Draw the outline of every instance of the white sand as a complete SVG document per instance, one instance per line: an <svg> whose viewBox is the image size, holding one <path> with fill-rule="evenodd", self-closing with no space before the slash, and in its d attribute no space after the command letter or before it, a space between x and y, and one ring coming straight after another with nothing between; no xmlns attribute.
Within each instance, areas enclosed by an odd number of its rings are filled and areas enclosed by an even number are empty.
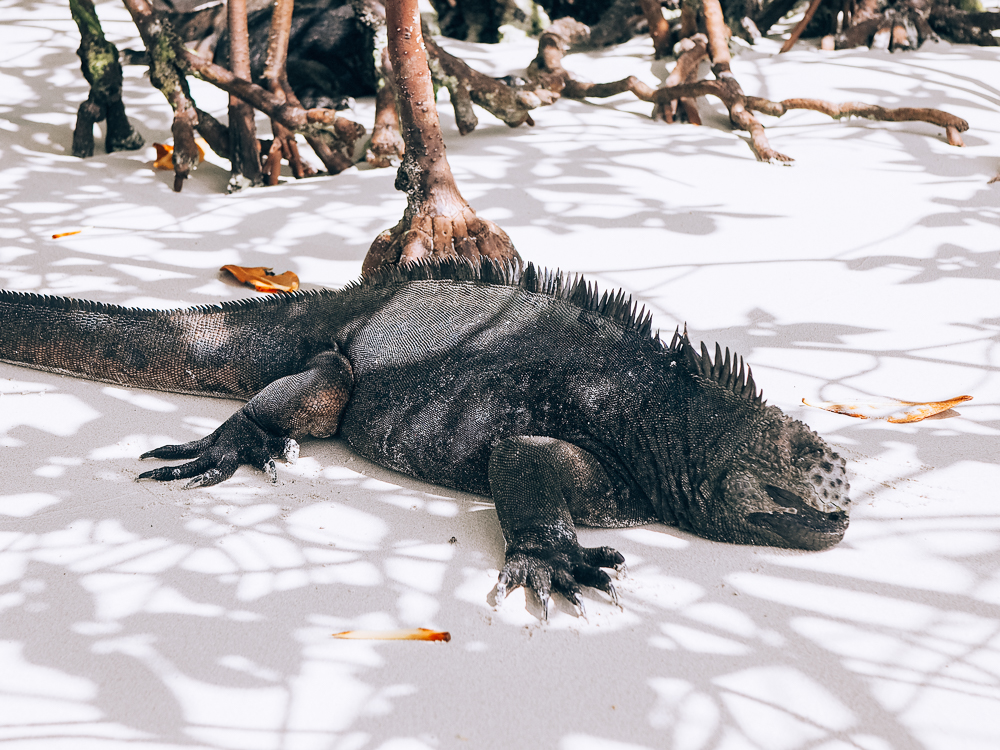
<svg viewBox="0 0 1000 750"><path fill-rule="evenodd" d="M944 108L971 121L965 149L950 148L933 125L833 121L808 111L766 121L774 147L798 159L793 169L758 164L715 100L705 107L706 127L656 123L628 96L595 105L566 101L535 113L537 127L509 130L482 112L480 129L461 139L446 105L442 117L457 182L478 212L502 224L527 260L591 274L602 286L622 286L649 307L663 330L687 320L693 336L732 347L748 359L768 399L814 427L849 458L855 506L846 540L835 550L814 554L720 545L663 527L581 531L585 545L610 544L625 554L632 574L619 585L624 611L592 593L585 623L560 602L545 626L520 591L495 610L491 595L504 548L490 503L414 481L357 459L339 441L307 442L297 466L279 466L276 487L249 469L212 490L133 482L142 450L203 435L233 413L235 402L127 390L0 365L0 457L0 740L5 748L323 748L796 749L995 748L1000 744L1000 404L1000 208L1000 124L996 50L929 44L916 53L820 52L805 44L778 58L773 40L737 58L733 66L747 93ZM87 93L74 52L79 41L64 2L0 2L0 287L147 306L200 304L255 294L219 277L226 262L296 271L309 287L353 280L373 236L397 221L404 204L391 170L357 171L226 197L226 169L208 163L175 195L171 173L150 171L152 148L79 160L68 155L75 110ZM955 417L910 425L864 422L800 406L800 398L943 398L973 394ZM634 73L655 84L666 74L642 39L599 56L573 56L569 66L596 81ZM129 114L150 143L169 139L170 109L137 68L129 68L126 93ZM346 642L329 638L340 629L430 627L451 631L449 644ZM490 49L450 45L498 74L524 67L533 53L531 43ZM123 46L139 46L122 7L100 5L108 36ZM199 105L219 112L226 99L202 84L194 87ZM374 105L365 100L356 114L369 127ZM51 234L82 226L84 233L53 242Z"/></svg>

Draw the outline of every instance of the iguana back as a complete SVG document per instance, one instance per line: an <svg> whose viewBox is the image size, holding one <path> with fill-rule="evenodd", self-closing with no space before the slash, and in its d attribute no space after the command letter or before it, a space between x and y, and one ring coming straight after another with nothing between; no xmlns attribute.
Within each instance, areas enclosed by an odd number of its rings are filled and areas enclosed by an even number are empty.
<svg viewBox="0 0 1000 750"><path fill-rule="evenodd" d="M615 596L604 567L618 567L624 559L611 548L580 548L573 525L624 526L658 520L719 541L817 549L837 543L846 531L849 501L844 461L807 427L765 403L742 360L716 347L714 358L703 344L699 353L679 331L667 345L650 333L650 318L621 293L602 296L587 282L527 267L454 261L383 270L343 289L171 311L136 310L101 304L0 291L0 359L116 384L250 399L246 405L211 435L191 443L152 450L144 458L195 459L183 465L157 468L138 477L162 480L191 478L190 486L206 486L228 479L240 464L250 464L275 477L274 456L294 458L301 436L327 437L338 430L355 449L378 463L425 480L493 496L508 548L497 593L522 584L544 599L555 589L581 606L579 585L595 586Z"/></svg>

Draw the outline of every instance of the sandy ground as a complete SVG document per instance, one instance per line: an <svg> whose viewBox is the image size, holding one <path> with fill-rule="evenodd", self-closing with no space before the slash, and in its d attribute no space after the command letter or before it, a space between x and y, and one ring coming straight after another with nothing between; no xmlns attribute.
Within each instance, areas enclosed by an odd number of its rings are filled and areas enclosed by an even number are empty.
<svg viewBox="0 0 1000 750"><path fill-rule="evenodd" d="M716 101L703 102L706 127L662 125L626 96L598 104L567 102L536 112L537 127L509 130L482 112L480 129L462 139L446 106L442 117L457 182L478 211L504 226L526 259L588 274L604 287L623 287L649 308L664 331L686 321L693 337L728 345L748 358L768 400L812 425L849 459L854 505L851 529L838 549L813 554L723 545L663 527L581 531L585 545L611 544L626 555L631 575L620 583L622 611L594 592L587 599L589 623L559 603L546 625L520 591L496 609L492 594L504 545L489 501L416 482L356 458L338 440L308 442L297 465L279 466L277 486L245 468L220 487L197 490L134 481L144 449L207 434L238 407L234 402L123 389L0 365L0 740L5 748L138 748L337 749L480 748L798 750L996 748L1000 743L1000 438L1000 233L1000 184L987 185L1000 167L997 50L929 44L915 53L821 52L806 43L780 58L769 41L737 58L733 66L748 93L944 108L971 121L965 149L950 148L933 125L833 121L804 111L766 122L774 146L798 160L792 168L759 165ZM398 219L404 204L389 171L360 170L227 197L225 164L207 162L177 195L169 173L151 171L152 148L79 160L69 155L73 114L87 92L74 51L79 41L64 3L3 0L0 14L0 287L167 308L255 295L217 272L227 262L296 271L308 287L341 285L356 277L370 240ZM801 406L801 398L941 398L974 395L951 417L906 426L856 420ZM567 64L596 81L634 73L655 84L666 74L645 40L597 56L575 55ZM136 67L127 69L127 110L149 143L169 139L169 108ZM448 644L340 642L329 635L350 628L432 627L451 631ZM450 45L491 73L516 72L533 56L531 43L492 49ZM122 8L100 4L110 38L124 46L138 46ZM196 83L200 106L220 112L225 98ZM374 104L360 101L355 116L369 127ZM81 227L81 234L53 241L51 234Z"/></svg>

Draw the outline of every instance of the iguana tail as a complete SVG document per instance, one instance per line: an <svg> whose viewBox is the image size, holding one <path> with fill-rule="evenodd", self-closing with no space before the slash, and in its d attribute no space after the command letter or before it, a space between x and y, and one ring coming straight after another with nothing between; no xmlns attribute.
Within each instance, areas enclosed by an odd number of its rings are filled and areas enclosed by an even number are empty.
<svg viewBox="0 0 1000 750"><path fill-rule="evenodd" d="M262 300L256 299L177 310L153 310L124 307L95 302L0 290L0 360L40 369L125 386L247 399L275 379L304 370L307 361L324 346L302 333L316 328L308 325L306 301L317 294L303 293Z"/></svg>

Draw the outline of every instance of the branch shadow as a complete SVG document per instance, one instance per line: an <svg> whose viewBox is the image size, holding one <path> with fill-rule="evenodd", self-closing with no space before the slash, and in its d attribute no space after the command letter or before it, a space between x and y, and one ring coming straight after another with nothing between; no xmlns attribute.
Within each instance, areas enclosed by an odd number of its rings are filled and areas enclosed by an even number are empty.
<svg viewBox="0 0 1000 750"><path fill-rule="evenodd" d="M307 443L299 466L280 467L277 487L248 470L213 491L134 483L142 450L202 435L233 412L232 402L148 393L158 401L125 401L102 386L2 365L0 371L4 458L0 526L0 607L4 613L0 705L6 708L0 738L39 748L59 742L140 747L604 747L626 742L639 747L911 748L996 745L991 716L999 699L1000 528L995 512L958 495L994 480L1000 419L972 418L903 428L847 421L822 432L852 456L858 493L853 525L840 549L820 554L728 547L658 526L622 531L581 529L585 545L611 544L625 554L633 573L619 584L624 611L589 593L589 624L561 609L542 627L520 593L495 609L490 601L504 545L492 508L484 499L431 487L356 459L339 441ZM136 154L99 155L84 162L67 157L72 115L87 91L78 74L68 13L49 2L19 3L23 29L57 28L36 51L14 60L23 89L5 116L0 213L0 277L5 287L155 306L194 304L253 294L216 277L222 264L291 266L310 285L352 281L372 238L403 212L391 172L356 172L221 198L222 167L205 165L179 195ZM794 211L776 201L768 211L702 196L699 170L732 175L742 195L761 190L760 167L726 131L643 124L622 103L563 103L541 113L534 132L489 123L460 140L443 111L449 149L463 190L481 213L516 231L543 230L553 238L601 236L601 276L726 265L732 282L719 295L735 294L750 268L830 262L851 273L901 267L900 286L959 280L995 280L996 252L940 242L933 258L895 253L810 256L798 238L780 239L777 262L749 249L737 260L693 257L687 241L744 242ZM981 343L986 354L972 363L911 347L865 347L864 337L886 331L807 309L787 320L758 299L740 325L692 325L692 335L729 346L754 363L777 351L761 370L857 391L857 376L899 360L913 367L946 360L993 384L1000 324L991 316L948 323ZM952 186L983 173L986 160L954 151L941 156L922 128L864 125L839 130L839 137L867 141L891 131L902 166ZM958 199L944 187L923 227L997 226L993 187ZM921 100L987 111L996 88L957 74L948 96L936 93L940 74L927 71ZM451 643L368 643L331 640L340 629L411 627L447 628ZM149 139L165 138L171 118L161 96L134 83L127 90L129 112ZM637 275L630 287L664 320L683 319L656 296L661 289ZM656 257L638 262L625 231L644 226L656 232ZM843 371L831 377L809 360L820 355L844 358ZM93 227L59 242L50 236L70 224ZM963 471L981 475L982 481L941 489ZM889 99L898 94L885 86L854 90ZM863 56L837 57L845 72Z"/></svg>

